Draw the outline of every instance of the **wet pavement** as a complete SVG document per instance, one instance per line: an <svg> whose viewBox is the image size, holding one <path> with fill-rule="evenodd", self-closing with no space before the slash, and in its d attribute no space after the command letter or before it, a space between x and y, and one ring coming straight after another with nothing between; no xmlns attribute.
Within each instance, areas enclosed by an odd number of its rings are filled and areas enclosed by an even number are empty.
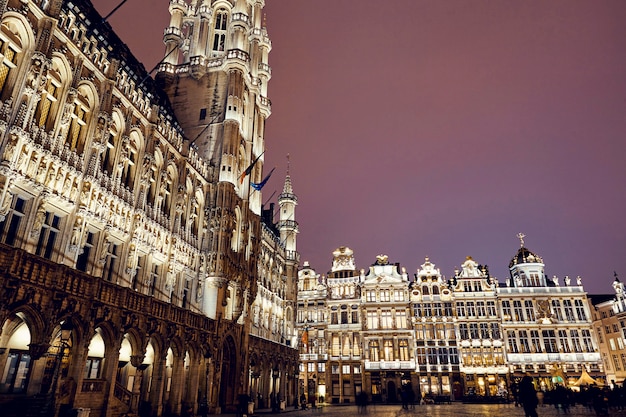
<svg viewBox="0 0 626 417"><path fill-rule="evenodd" d="M322 406L317 409L300 410L288 409L277 414L267 410L257 410L256 416L269 417L269 413L276 415L288 413L288 417L313 417L317 416L330 417L366 416L387 417L410 417L414 416L427 417L525 417L523 409L512 404L466 404L459 402L454 402L450 404L430 405L419 405L412 409L402 409L401 405L391 405L369 404L365 412L360 414L356 405L350 405ZM538 417L572 417L597 416L596 412L592 409L579 405L570 408L569 413L565 413L550 405L537 407ZM626 410L612 410L604 416L619 417L626 417Z"/></svg>

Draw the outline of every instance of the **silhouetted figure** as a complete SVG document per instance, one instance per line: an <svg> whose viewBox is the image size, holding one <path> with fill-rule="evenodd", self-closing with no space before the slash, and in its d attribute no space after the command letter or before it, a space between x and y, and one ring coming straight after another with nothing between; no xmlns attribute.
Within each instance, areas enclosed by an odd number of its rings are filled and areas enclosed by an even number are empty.
<svg viewBox="0 0 626 417"><path fill-rule="evenodd" d="M525 417L539 417L536 410L538 403L537 393L535 389L533 384L532 379L529 375L525 375L522 379L519 384L519 401L523 408L525 413Z"/></svg>

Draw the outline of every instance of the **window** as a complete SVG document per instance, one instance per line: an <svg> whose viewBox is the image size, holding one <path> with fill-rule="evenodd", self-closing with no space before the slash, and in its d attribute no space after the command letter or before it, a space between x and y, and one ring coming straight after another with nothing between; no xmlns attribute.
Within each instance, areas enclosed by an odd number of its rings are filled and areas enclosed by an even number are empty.
<svg viewBox="0 0 626 417"><path fill-rule="evenodd" d="M108 245L102 278L109 282L113 282L113 280L117 266L118 257L119 249L119 245L110 242Z"/></svg>
<svg viewBox="0 0 626 417"><path fill-rule="evenodd" d="M399 347L399 359L402 361L406 361L410 360L409 353L409 341L406 339L401 339L398 341Z"/></svg>
<svg viewBox="0 0 626 417"><path fill-rule="evenodd" d="M361 374L361 365L359 364L355 364L353 367L353 374Z"/></svg>
<svg viewBox="0 0 626 417"><path fill-rule="evenodd" d="M531 321L535 321L535 317L534 310L533 301L531 300L525 300L524 304L527 320Z"/></svg>
<svg viewBox="0 0 626 417"><path fill-rule="evenodd" d="M378 341L370 341L369 343L369 347L370 361L374 361L375 362L380 361L379 350L379 345Z"/></svg>
<svg viewBox="0 0 626 417"><path fill-rule="evenodd" d="M531 353L531 351L528 338L528 334L526 330L521 330L519 333L519 338L521 349L521 353Z"/></svg>
<svg viewBox="0 0 626 417"><path fill-rule="evenodd" d="M15 68L17 67L18 59L17 61L19 48L13 44L6 38L4 32L0 37L0 98L4 98L5 94L5 89L8 85L7 81Z"/></svg>
<svg viewBox="0 0 626 417"><path fill-rule="evenodd" d="M338 364L332 364L331 367L331 373L337 375L340 373L340 371L339 373L340 368Z"/></svg>
<svg viewBox="0 0 626 417"><path fill-rule="evenodd" d="M102 156L102 168L110 177L113 173L113 170L115 159L116 130L111 130L108 135L107 143Z"/></svg>
<svg viewBox="0 0 626 417"><path fill-rule="evenodd" d="M394 290L394 301L400 301L400 302L405 300L405 294L403 290Z"/></svg>
<svg viewBox="0 0 626 417"><path fill-rule="evenodd" d="M348 324L348 312L344 310L345 311L341 311L341 324Z"/></svg>
<svg viewBox="0 0 626 417"><path fill-rule="evenodd" d="M496 311L495 302L493 301L487 301L487 313L489 317L495 317L496 315Z"/></svg>
<svg viewBox="0 0 626 417"><path fill-rule="evenodd" d="M381 290L380 293L380 301L383 302L390 302L391 300L390 295L390 291L388 290Z"/></svg>
<svg viewBox="0 0 626 417"><path fill-rule="evenodd" d="M507 334L508 343L509 347L509 351L512 353L519 353L515 332L513 331L508 331Z"/></svg>
<svg viewBox="0 0 626 417"><path fill-rule="evenodd" d="M378 329L379 327L379 319L378 315L376 311L367 311L367 328L370 329Z"/></svg>
<svg viewBox="0 0 626 417"><path fill-rule="evenodd" d="M470 338L473 339L479 339L478 323L470 323Z"/></svg>
<svg viewBox="0 0 626 417"><path fill-rule="evenodd" d="M85 243L82 249L82 253L78 257L76 263L76 269L85 272L91 272L88 270L89 264L90 255L92 251L94 244L94 234L88 231Z"/></svg>
<svg viewBox="0 0 626 417"><path fill-rule="evenodd" d="M214 31L212 51L216 52L221 52L225 51L225 43L227 30L228 14L225 9L218 9L215 15L215 22Z"/></svg>
<svg viewBox="0 0 626 417"><path fill-rule="evenodd" d="M558 321L563 321L563 315L560 302L559 300L552 300L552 310L553 314L555 314Z"/></svg>
<svg viewBox="0 0 626 417"><path fill-rule="evenodd" d="M326 372L325 365L327 365L323 362L319 362L318 364L317 362L318 373L324 373Z"/></svg>
<svg viewBox="0 0 626 417"><path fill-rule="evenodd" d="M157 285L158 280L159 272L161 265L155 263L152 264L150 274L146 278L146 284L145 282L146 290L146 294L151 296L155 296L155 289Z"/></svg>
<svg viewBox="0 0 626 417"><path fill-rule="evenodd" d="M18 233L20 230L20 226L25 212L26 200L19 197L13 197L12 206L4 219L0 224L0 236L4 243L10 246L20 246L21 242L17 242ZM12 198L8 192L5 198Z"/></svg>
<svg viewBox="0 0 626 417"><path fill-rule="evenodd" d="M479 317L485 317L486 315L485 301L479 301L476 303L477 309L477 313Z"/></svg>
<svg viewBox="0 0 626 417"><path fill-rule="evenodd" d="M89 111L88 102L85 97L78 94L74 104L72 112L70 116L70 125L68 131L67 130L66 142L71 150L75 150L79 153L82 153L85 143L87 120L87 115Z"/></svg>
<svg viewBox="0 0 626 417"><path fill-rule="evenodd" d="M572 306L571 300L564 300L563 305L564 305L565 315L567 320L569 321L573 321L575 320Z"/></svg>
<svg viewBox="0 0 626 417"><path fill-rule="evenodd" d="M562 349L564 353L569 353L572 351L569 342L567 335L567 331L565 330L560 330L558 331L559 337L559 341L561 348Z"/></svg>
<svg viewBox="0 0 626 417"><path fill-rule="evenodd" d="M375 302L376 300L376 294L374 290L367 290L366 293L366 301L369 302Z"/></svg>
<svg viewBox="0 0 626 417"><path fill-rule="evenodd" d="M521 301L519 300L514 300L513 303L514 312L514 316L516 321L524 321L524 317L522 307Z"/></svg>
<svg viewBox="0 0 626 417"><path fill-rule="evenodd" d="M384 310L381 312L380 323L380 328L385 329L392 329L393 327L392 312L389 310Z"/></svg>
<svg viewBox="0 0 626 417"><path fill-rule="evenodd" d="M547 353L558 353L558 349L556 340L555 331L553 330L543 330L542 333L545 348Z"/></svg>
<svg viewBox="0 0 626 417"><path fill-rule="evenodd" d="M541 344L538 330L531 330L530 332L533 351L535 353L542 353L543 351Z"/></svg>
<svg viewBox="0 0 626 417"><path fill-rule="evenodd" d="M2 373L2 380L0 380L0 393L25 393L31 362L31 358L27 351L10 351L7 358L4 370Z"/></svg>
<svg viewBox="0 0 626 417"><path fill-rule="evenodd" d="M337 335L333 335L332 338L332 350L331 352L332 356L339 356L341 352L341 348L339 336Z"/></svg>
<svg viewBox="0 0 626 417"><path fill-rule="evenodd" d="M99 379L100 377L102 361L102 358L88 357L86 363L84 373L84 379Z"/></svg>
<svg viewBox="0 0 626 417"><path fill-rule="evenodd" d="M407 322L406 311L402 310L403 311L396 311L396 328L401 329L407 329Z"/></svg>
<svg viewBox="0 0 626 417"><path fill-rule="evenodd" d="M481 339L489 339L489 332L488 323L480 323L480 333Z"/></svg>
<svg viewBox="0 0 626 417"><path fill-rule="evenodd" d="M575 306L578 320L581 321L585 321L587 320L587 316L585 310L582 300L575 300Z"/></svg>
<svg viewBox="0 0 626 417"><path fill-rule="evenodd" d="M57 236L60 232L60 218L53 213L45 211L47 212L40 214L43 218L43 223L40 230L38 242L35 250L36 255L41 256L47 259L51 259L53 254L54 246ZM36 216L40 216L39 212ZM34 222L38 222L37 218Z"/></svg>
<svg viewBox="0 0 626 417"><path fill-rule="evenodd" d="M351 372L350 365L348 365L344 364L343 366L342 364L342 374L347 375L349 375Z"/></svg>
<svg viewBox="0 0 626 417"><path fill-rule="evenodd" d="M383 339L383 359L387 361L391 361L395 359L393 353L393 340L389 339L385 339L384 341Z"/></svg>
<svg viewBox="0 0 626 417"><path fill-rule="evenodd" d="M579 336L578 330L572 329L574 330L570 330L570 340L571 340L573 344L574 352L580 353L583 352L582 345Z"/></svg>
<svg viewBox="0 0 626 417"><path fill-rule="evenodd" d="M506 322L507 321L511 320L512 316L511 310L510 301L506 300L505 299L502 303L503 318Z"/></svg>
<svg viewBox="0 0 626 417"><path fill-rule="evenodd" d="M499 323L491 323L491 335L493 339L501 339L501 336L500 327Z"/></svg>
<svg viewBox="0 0 626 417"><path fill-rule="evenodd" d="M38 103L35 115L35 122L40 128L44 128L47 130L52 130L55 117L54 116L54 111L50 111L59 105L58 103L61 86L60 76L54 71L48 71L48 78L46 84L43 89L39 103Z"/></svg>
<svg viewBox="0 0 626 417"><path fill-rule="evenodd" d="M475 317L476 315L475 305L474 302L467 302L466 307L467 305L467 315L470 317Z"/></svg>
<svg viewBox="0 0 626 417"><path fill-rule="evenodd" d="M464 323L461 323L459 326L460 339L465 340L469 339L469 334L468 325Z"/></svg>
<svg viewBox="0 0 626 417"><path fill-rule="evenodd" d="M586 352L594 352L595 350L593 345L590 331L587 329L582 329L581 331L583 342L584 347Z"/></svg>
<svg viewBox="0 0 626 417"><path fill-rule="evenodd" d="M465 307L465 303L463 302L458 302L457 305L457 316L460 317L464 317L466 316Z"/></svg>

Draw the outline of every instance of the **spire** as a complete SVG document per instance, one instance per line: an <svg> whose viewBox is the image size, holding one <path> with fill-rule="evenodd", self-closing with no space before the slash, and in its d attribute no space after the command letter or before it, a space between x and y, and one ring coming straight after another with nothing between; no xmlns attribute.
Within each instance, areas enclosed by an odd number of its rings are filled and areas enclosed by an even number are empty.
<svg viewBox="0 0 626 417"><path fill-rule="evenodd" d="M283 193L280 195L286 195L284 196L293 195L293 188L291 183L290 174L290 156L291 155L287 154L287 172L283 189Z"/></svg>

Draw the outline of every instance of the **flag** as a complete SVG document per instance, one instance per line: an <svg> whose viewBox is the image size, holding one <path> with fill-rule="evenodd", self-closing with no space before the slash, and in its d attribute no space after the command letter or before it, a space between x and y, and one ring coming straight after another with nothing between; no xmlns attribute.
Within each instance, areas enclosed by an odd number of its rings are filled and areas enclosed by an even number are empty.
<svg viewBox="0 0 626 417"><path fill-rule="evenodd" d="M256 183L252 182L250 183L251 187L255 189L256 191L260 191L269 179L272 174L276 168L274 167L270 172L260 183Z"/></svg>
<svg viewBox="0 0 626 417"><path fill-rule="evenodd" d="M239 179L240 183L244 183L243 182L246 176L251 174L252 170L260 158L264 153L264 150L246 169L240 176Z"/></svg>

